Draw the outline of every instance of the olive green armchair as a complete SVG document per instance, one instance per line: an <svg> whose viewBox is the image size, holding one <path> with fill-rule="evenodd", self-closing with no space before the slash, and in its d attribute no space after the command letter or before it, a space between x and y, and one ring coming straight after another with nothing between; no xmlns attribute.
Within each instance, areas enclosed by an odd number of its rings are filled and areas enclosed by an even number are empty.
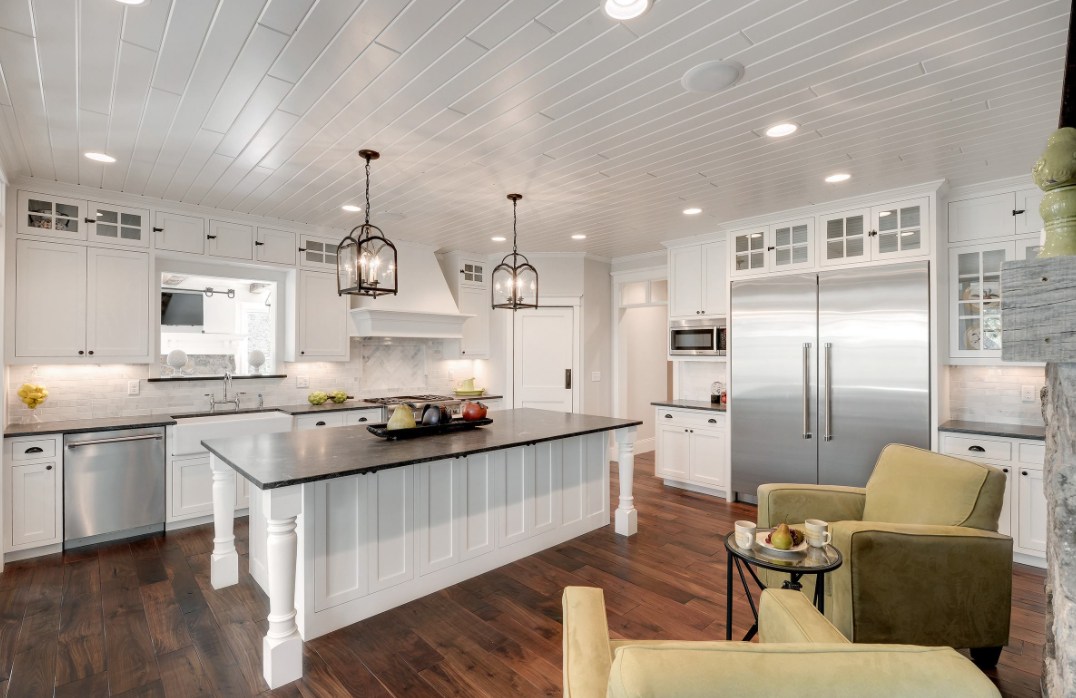
<svg viewBox="0 0 1076 698"><path fill-rule="evenodd" d="M946 646L971 649L972 658L981 666L994 667L1009 636L1012 576L1012 538L997 533L1006 477L999 469L904 445L890 444L882 450L866 488L795 484L766 484L758 488L758 524L760 528L818 518L830 522L832 543L844 556L843 566L826 576L825 611L827 618L852 642ZM759 576L767 586L779 586L786 576L761 569ZM813 577L802 579L804 594L813 595Z"/></svg>

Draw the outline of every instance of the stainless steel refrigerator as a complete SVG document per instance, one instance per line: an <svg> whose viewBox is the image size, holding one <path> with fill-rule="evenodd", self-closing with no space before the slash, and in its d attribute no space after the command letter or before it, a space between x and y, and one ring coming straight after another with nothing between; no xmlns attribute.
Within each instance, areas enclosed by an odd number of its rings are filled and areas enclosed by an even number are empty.
<svg viewBox="0 0 1076 698"><path fill-rule="evenodd" d="M732 286L730 328L730 422L732 489L740 500L754 501L759 484L779 482L864 486L883 445L896 442L930 448L930 332L928 263L919 262L733 282Z"/></svg>

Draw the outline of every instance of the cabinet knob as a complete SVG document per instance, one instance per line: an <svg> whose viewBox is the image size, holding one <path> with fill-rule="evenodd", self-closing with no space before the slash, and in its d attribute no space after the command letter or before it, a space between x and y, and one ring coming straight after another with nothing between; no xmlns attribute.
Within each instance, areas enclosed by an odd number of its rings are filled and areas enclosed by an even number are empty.
<svg viewBox="0 0 1076 698"><path fill-rule="evenodd" d="M981 453L985 452L985 448L981 446L977 445L973 445L968 448L968 450L972 452Z"/></svg>
<svg viewBox="0 0 1076 698"><path fill-rule="evenodd" d="M878 235L877 231L873 230L869 231L868 232L868 237L873 237Z"/></svg>
<svg viewBox="0 0 1076 698"><path fill-rule="evenodd" d="M1021 475L1024 476L1028 476L1029 472L1025 470L1026 471L1021 471Z"/></svg>
<svg viewBox="0 0 1076 698"><path fill-rule="evenodd" d="M305 351L300 351L301 356L302 355L305 355Z"/></svg>
<svg viewBox="0 0 1076 698"><path fill-rule="evenodd" d="M88 354L92 356L93 354L94 356L94 352L95 351L92 350L88 351Z"/></svg>
<svg viewBox="0 0 1076 698"><path fill-rule="evenodd" d="M316 422L315 426L319 427L324 426L326 426L326 422L324 421L320 421Z"/></svg>
<svg viewBox="0 0 1076 698"><path fill-rule="evenodd" d="M79 350L78 354L81 356L85 354L86 353L82 350Z"/></svg>
<svg viewBox="0 0 1076 698"><path fill-rule="evenodd" d="M46 468L46 470L52 470L53 468L53 466L51 465L47 465Z"/></svg>

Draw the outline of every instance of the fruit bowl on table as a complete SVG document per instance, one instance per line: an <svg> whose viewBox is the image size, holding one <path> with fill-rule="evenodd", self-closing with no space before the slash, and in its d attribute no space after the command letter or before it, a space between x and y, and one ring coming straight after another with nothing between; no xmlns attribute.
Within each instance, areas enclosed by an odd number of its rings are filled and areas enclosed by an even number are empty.
<svg viewBox="0 0 1076 698"><path fill-rule="evenodd" d="M796 529L791 529L791 533L793 537L793 544L791 548L787 549L777 548L768 541L773 531L756 531L756 542L760 549L769 554L789 557L798 555L806 551L808 546L804 534Z"/></svg>

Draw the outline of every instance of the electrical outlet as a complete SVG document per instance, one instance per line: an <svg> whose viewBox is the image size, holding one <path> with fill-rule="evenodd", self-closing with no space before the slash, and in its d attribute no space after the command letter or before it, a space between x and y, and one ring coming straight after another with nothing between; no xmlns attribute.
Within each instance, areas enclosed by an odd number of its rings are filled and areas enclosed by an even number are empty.
<svg viewBox="0 0 1076 698"><path fill-rule="evenodd" d="M1021 397L1023 402L1035 402L1037 399L1037 390L1035 385L1021 385Z"/></svg>
<svg viewBox="0 0 1076 698"><path fill-rule="evenodd" d="M594 382L600 382L601 378L601 375L599 371L593 371L591 374L591 381Z"/></svg>
<svg viewBox="0 0 1076 698"><path fill-rule="evenodd" d="M298 388L309 388L309 376L298 376L296 384Z"/></svg>
<svg viewBox="0 0 1076 698"><path fill-rule="evenodd" d="M140 384L138 380L129 380L127 384L127 394L130 396L135 396L139 395L140 389Z"/></svg>

